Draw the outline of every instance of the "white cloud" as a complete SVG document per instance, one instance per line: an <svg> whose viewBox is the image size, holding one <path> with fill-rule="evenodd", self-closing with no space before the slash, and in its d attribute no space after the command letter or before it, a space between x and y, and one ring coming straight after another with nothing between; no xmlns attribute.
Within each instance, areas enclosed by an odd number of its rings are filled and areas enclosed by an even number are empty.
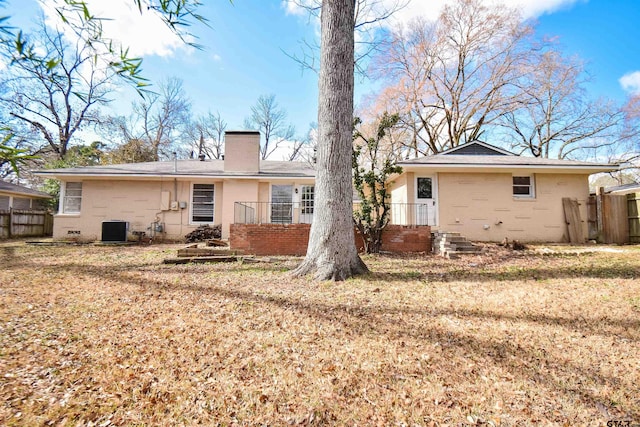
<svg viewBox="0 0 640 427"><path fill-rule="evenodd" d="M626 74L622 76L619 80L620 84L624 90L630 93L636 94L640 94L640 71L635 71Z"/></svg>
<svg viewBox="0 0 640 427"><path fill-rule="evenodd" d="M171 31L157 14L151 11L145 10L145 4L143 0L143 14L138 10L133 1L129 0L86 0L88 8L92 15L103 18L103 33L104 37L122 45L124 49L128 47L130 56L144 56L148 55L169 56L179 49L189 47L176 34ZM45 0L40 2L45 14L45 19L48 25L55 26L61 22L55 8L60 0Z"/></svg>
<svg viewBox="0 0 640 427"><path fill-rule="evenodd" d="M307 12L304 8L298 5L300 3L307 5L313 4L317 2L317 0L282 0L282 6L285 10L285 14L289 15L306 16Z"/></svg>

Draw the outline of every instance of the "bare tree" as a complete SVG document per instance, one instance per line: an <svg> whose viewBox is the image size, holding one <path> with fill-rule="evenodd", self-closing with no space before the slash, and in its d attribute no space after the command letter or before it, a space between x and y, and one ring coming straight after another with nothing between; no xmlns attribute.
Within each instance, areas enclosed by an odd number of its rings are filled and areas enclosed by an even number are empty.
<svg viewBox="0 0 640 427"><path fill-rule="evenodd" d="M378 32L383 29L383 23L395 13L401 10L409 4L410 0L354 0L354 44L354 64L356 71L362 75L366 75L366 60L376 53L380 44ZM319 68L319 56L320 46L316 41L303 40L301 43L302 55L288 55L293 59L303 68L318 72ZM320 18L323 0L286 0L287 3L306 10L311 18Z"/></svg>
<svg viewBox="0 0 640 427"><path fill-rule="evenodd" d="M113 88L109 82L114 73L111 69L100 67L90 46L81 38L74 44L67 43L59 31L48 28L43 22L39 32L33 36L34 47L43 52L43 61L31 61L15 58L13 65L6 70L3 85L4 89L0 102L12 118L37 131L39 138L32 140L30 148L33 155L48 155L52 153L54 159L64 159L78 132L85 127L102 123L98 107L109 102L108 95ZM13 47L5 45L5 54L9 56L14 54Z"/></svg>
<svg viewBox="0 0 640 427"><path fill-rule="evenodd" d="M255 105L251 107L251 116L245 119L245 127L260 131L263 139L260 149L261 160L267 159L283 142L292 140L295 133L295 127L286 122L287 118L287 114L285 110L279 106L275 99L275 95L260 95Z"/></svg>
<svg viewBox="0 0 640 427"><path fill-rule="evenodd" d="M310 123L307 133L303 136L294 138L291 142L292 144L289 152L286 158L287 161L304 161L313 164L314 160L314 155L317 145L317 123Z"/></svg>
<svg viewBox="0 0 640 427"><path fill-rule="evenodd" d="M513 147L537 157L574 158L585 149L602 149L606 146L620 142L620 126L625 118L620 108L604 100L592 101L588 99L584 86L586 75L583 65L577 58L565 58L556 50L550 49L532 56L527 72L523 77L519 86L522 90L519 100L519 108L507 112L501 117L500 124L508 129L507 137Z"/></svg>
<svg viewBox="0 0 640 427"><path fill-rule="evenodd" d="M297 151L297 152L294 158L293 152L289 159L291 161L296 160L305 162L311 165L315 165L316 161L318 127L316 122L310 123L306 134L301 138L299 138L297 150L295 146L293 151Z"/></svg>
<svg viewBox="0 0 640 427"><path fill-rule="evenodd" d="M146 98L133 103L133 116L128 120L120 118L119 125L125 142L136 140L143 141L150 149L153 155L153 160L157 160L169 158L173 152L177 151L183 141L182 136L189 122L191 106L190 101L184 92L182 80L172 77L160 83L158 93L149 93Z"/></svg>
<svg viewBox="0 0 640 427"><path fill-rule="evenodd" d="M385 137L379 141L377 149L383 157L397 161L413 158L426 154L418 142L418 127L415 121L406 120L410 117L407 107L407 100L402 97L403 93L397 93L390 87L371 97L367 97L359 106L356 116L362 119L361 128L365 134L373 134L377 132L377 125L385 115L389 115L389 111L394 111L393 115L398 117L394 126L385 129Z"/></svg>
<svg viewBox="0 0 640 427"><path fill-rule="evenodd" d="M640 93L636 93L631 95L627 101L623 109L625 116L626 120L631 121L636 120L640 120Z"/></svg>
<svg viewBox="0 0 640 427"><path fill-rule="evenodd" d="M307 254L304 260L292 274L300 276L313 273L317 280L343 280L348 277L369 271L358 255L355 244L352 219L353 197L351 158L352 148L354 77L354 2L341 0L323 0L321 15L321 56L320 60L317 165L314 218L311 228Z"/></svg>
<svg viewBox="0 0 640 427"><path fill-rule="evenodd" d="M626 174L632 177L635 182L640 182L640 91L631 95L623 107L624 120L621 134L624 145L616 150L616 155L611 161L621 164L621 175Z"/></svg>
<svg viewBox="0 0 640 427"><path fill-rule="evenodd" d="M516 84L532 48L529 39L533 29L522 21L517 10L502 6L488 6L480 0L457 0L454 4L446 6L436 22L416 20L407 29L401 28L393 32L383 53L375 58L373 68L378 75L387 79L388 84L402 102L401 121L415 130L416 140L412 149L417 153L437 153L465 142L479 139L486 128L504 114L514 109L518 98Z"/></svg>
<svg viewBox="0 0 640 427"><path fill-rule="evenodd" d="M200 116L192 123L188 125L187 134L191 142L191 149L192 157L204 155L206 158L215 159L221 159L224 152L224 133L227 127L227 123L221 116L219 112L213 113L208 111L207 115Z"/></svg>

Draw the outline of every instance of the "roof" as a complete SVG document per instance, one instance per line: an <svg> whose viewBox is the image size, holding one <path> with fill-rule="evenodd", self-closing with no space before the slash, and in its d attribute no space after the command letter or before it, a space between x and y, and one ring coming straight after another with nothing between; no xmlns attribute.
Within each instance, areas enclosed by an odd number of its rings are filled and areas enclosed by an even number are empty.
<svg viewBox="0 0 640 427"><path fill-rule="evenodd" d="M604 187L604 193L609 194L609 193L614 194L626 194L640 192L640 183L630 183L616 186Z"/></svg>
<svg viewBox="0 0 640 427"><path fill-rule="evenodd" d="M184 177L234 178L311 178L315 177L315 169L309 164L304 162L272 161L264 160L260 162L260 169L259 173L233 172L224 172L224 160L207 160L203 161L191 159L187 160L165 161L78 167L37 171L35 175L62 177L96 177L100 176L109 177Z"/></svg>
<svg viewBox="0 0 640 427"><path fill-rule="evenodd" d="M435 155L397 162L400 167L412 169L425 166L432 168L451 169L467 168L472 169L478 168L487 169L532 169L553 171L558 170L573 170L591 173L618 170L618 165L603 163L595 163L570 160L520 156L483 142L471 142ZM491 149L493 152L486 151ZM484 154L476 154L480 152Z"/></svg>
<svg viewBox="0 0 640 427"><path fill-rule="evenodd" d="M449 154L462 155L476 154L481 155L515 155L517 154L508 151L496 146L487 143L482 141L475 141L463 144L449 149L438 154L444 154L451 155Z"/></svg>
<svg viewBox="0 0 640 427"><path fill-rule="evenodd" d="M0 180L0 193L7 193L25 196L30 196L36 198L51 198L52 196L46 193L40 191L34 190L30 188L10 183Z"/></svg>

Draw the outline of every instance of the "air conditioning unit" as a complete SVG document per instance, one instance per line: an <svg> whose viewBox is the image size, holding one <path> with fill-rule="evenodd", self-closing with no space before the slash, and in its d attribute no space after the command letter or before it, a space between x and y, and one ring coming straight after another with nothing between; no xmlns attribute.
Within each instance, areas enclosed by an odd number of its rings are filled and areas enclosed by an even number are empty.
<svg viewBox="0 0 640 427"><path fill-rule="evenodd" d="M129 223L125 221L113 220L109 221L102 221L102 242L127 242L127 232L129 227Z"/></svg>

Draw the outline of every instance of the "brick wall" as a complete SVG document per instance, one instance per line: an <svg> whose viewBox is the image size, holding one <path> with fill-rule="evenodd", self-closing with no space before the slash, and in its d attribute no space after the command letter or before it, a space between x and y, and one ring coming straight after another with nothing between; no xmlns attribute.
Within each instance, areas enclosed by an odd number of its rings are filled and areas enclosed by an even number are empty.
<svg viewBox="0 0 640 427"><path fill-rule="evenodd" d="M230 248L233 250L240 250L246 253L263 256L268 255L305 255L307 250L308 241L310 228L310 224L231 224L230 229Z"/></svg>
<svg viewBox="0 0 640 427"><path fill-rule="evenodd" d="M272 255L304 255L307 249L310 224L231 224L230 233L230 249L239 250L249 254L253 254L261 256ZM429 252L431 248L431 231L429 226L411 226L389 225L383 233L382 251L401 253L410 252ZM360 236L355 232L356 246L362 251L362 244Z"/></svg>
<svg viewBox="0 0 640 427"><path fill-rule="evenodd" d="M384 251L399 253L414 252L431 252L431 230L429 226L414 226L388 225L383 232L381 249Z"/></svg>

